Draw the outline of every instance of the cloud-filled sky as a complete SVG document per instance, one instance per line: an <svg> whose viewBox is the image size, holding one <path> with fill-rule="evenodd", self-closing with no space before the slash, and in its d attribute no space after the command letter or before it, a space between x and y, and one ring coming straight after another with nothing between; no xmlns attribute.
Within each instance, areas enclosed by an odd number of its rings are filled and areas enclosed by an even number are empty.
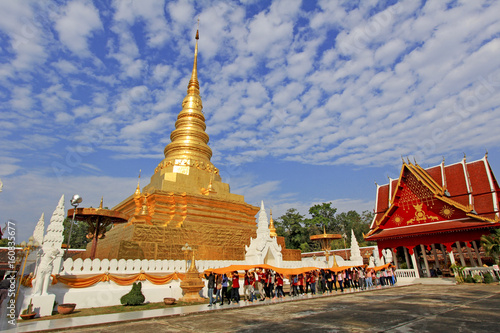
<svg viewBox="0 0 500 333"><path fill-rule="evenodd" d="M258 206L262 199L276 218L292 207L305 214L312 203L331 202L342 211L374 209L375 181L382 184L398 176L403 155L425 167L438 164L444 156L447 164L457 163L466 154L468 160L480 159L487 151L494 173L500 171L500 27L500 1L333 1L329 0L223 1L88 1L68 1L0 1L0 178L4 184L0 199L0 223L17 220L19 240L27 239L43 211L46 227L60 196L65 193L67 210L71 196L78 192L84 199L82 206L97 206L102 195L106 206L114 206L134 192L140 168L144 186L161 159L184 98L192 67L198 17L200 30L198 72L213 161L234 193L244 194L247 202Z"/></svg>

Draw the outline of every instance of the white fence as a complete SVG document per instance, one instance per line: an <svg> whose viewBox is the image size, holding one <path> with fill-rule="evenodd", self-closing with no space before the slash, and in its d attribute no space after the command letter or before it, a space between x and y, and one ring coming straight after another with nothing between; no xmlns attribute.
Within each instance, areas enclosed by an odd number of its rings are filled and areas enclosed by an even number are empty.
<svg viewBox="0 0 500 333"><path fill-rule="evenodd" d="M479 275L483 277L484 278L485 273L490 273L493 278L497 280L498 280L500 276L499 271L493 269L493 267L468 267L464 268L463 273L464 277L470 275L470 276Z"/></svg>
<svg viewBox="0 0 500 333"><path fill-rule="evenodd" d="M395 275L398 280L412 280L417 278L417 275L415 270L413 269L398 269L396 270L395 271Z"/></svg>
<svg viewBox="0 0 500 333"><path fill-rule="evenodd" d="M65 260L59 273L61 275L73 275L96 274L108 273L131 274L142 272L170 273L177 272L186 272L186 261L182 260L146 260L134 259L136 260L114 259L110 260L106 259L96 259L92 260L88 258L84 260L79 258L75 260L69 258ZM209 268L218 268L233 265L244 264L244 261L224 261L207 260L203 261L195 261L197 269L201 272Z"/></svg>

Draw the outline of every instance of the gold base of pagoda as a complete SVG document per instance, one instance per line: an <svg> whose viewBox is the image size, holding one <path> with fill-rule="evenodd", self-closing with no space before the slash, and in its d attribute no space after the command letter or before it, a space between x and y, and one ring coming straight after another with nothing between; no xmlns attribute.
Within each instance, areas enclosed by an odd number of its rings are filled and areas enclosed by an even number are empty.
<svg viewBox="0 0 500 333"><path fill-rule="evenodd" d="M192 303L197 302L203 302L206 300L198 294L205 286L202 280L199 275L199 272L189 270L191 271L186 272L184 280L180 283L180 287L181 287L184 293L183 297L178 300L180 301Z"/></svg>

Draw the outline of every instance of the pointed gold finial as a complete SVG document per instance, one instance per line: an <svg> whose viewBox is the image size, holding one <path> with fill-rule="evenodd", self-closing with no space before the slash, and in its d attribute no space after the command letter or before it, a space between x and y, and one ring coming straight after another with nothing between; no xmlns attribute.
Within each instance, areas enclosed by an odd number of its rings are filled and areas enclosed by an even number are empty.
<svg viewBox="0 0 500 333"><path fill-rule="evenodd" d="M203 107L199 89L200 87L197 74L197 62L198 48L199 30L197 30L192 74L187 89L187 94L182 103L182 109L177 118L175 125L175 129L170 136L171 142L165 147L164 151L165 159L172 161L178 159L188 159L198 161L205 163L209 163L212 156L212 149L208 146L209 136L205 131L206 127L204 115L202 111Z"/></svg>
<svg viewBox="0 0 500 333"><path fill-rule="evenodd" d="M442 162L443 165L445 162L445 158L443 154L442 159L443 157Z"/></svg>
<svg viewBox="0 0 500 333"><path fill-rule="evenodd" d="M136 190L134 194L135 196L139 196L141 195L140 184L141 172L141 168L139 172L137 187Z"/></svg>
<svg viewBox="0 0 500 333"><path fill-rule="evenodd" d="M100 206L99 204L99 209L103 209L103 197L101 197Z"/></svg>
<svg viewBox="0 0 500 333"><path fill-rule="evenodd" d="M465 161L466 159L466 154L467 153L463 152L464 157L463 158Z"/></svg>
<svg viewBox="0 0 500 333"><path fill-rule="evenodd" d="M485 156L487 159L488 155L488 151L486 148Z"/></svg>
<svg viewBox="0 0 500 333"><path fill-rule="evenodd" d="M274 222L272 216L272 208L270 211L270 226L269 224L270 236L273 237L277 237L276 228L274 226Z"/></svg>
<svg viewBox="0 0 500 333"><path fill-rule="evenodd" d="M334 253L333 255L334 261L333 266L334 268L339 267L337 261L336 262L336 257Z"/></svg>

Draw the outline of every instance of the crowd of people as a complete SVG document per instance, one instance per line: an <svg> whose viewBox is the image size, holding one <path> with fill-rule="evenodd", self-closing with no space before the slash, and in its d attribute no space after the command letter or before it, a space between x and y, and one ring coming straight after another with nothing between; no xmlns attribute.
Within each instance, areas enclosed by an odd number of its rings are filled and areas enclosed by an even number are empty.
<svg viewBox="0 0 500 333"><path fill-rule="evenodd" d="M356 291L395 285L396 279L393 268L389 268L376 271L372 268L356 267L338 271L327 269L319 269L295 275L284 275L269 269L263 269L259 268L248 270L241 274L237 271L221 274L209 273L204 275L208 282L208 289L209 307L218 303L222 306L225 302L229 304L233 302L240 303L240 283L243 283L242 295L245 300L251 302L259 300L263 301L267 299L280 299L285 297L284 285L290 285L287 294L291 297L303 296L309 293L313 295L337 292Z"/></svg>

